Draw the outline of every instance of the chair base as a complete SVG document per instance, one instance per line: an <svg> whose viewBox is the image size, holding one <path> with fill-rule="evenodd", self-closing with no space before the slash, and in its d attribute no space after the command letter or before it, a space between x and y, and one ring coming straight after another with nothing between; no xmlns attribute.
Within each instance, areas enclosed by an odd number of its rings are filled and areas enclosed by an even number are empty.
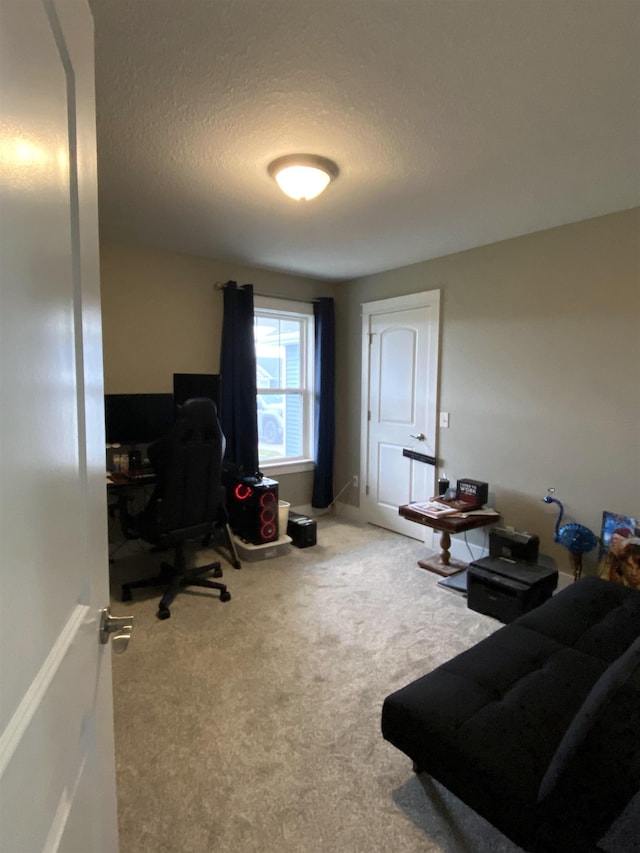
<svg viewBox="0 0 640 853"><path fill-rule="evenodd" d="M221 563L217 562L189 569L179 568L184 561L184 557L180 546L176 551L176 566L166 562L161 563L159 575L152 577L129 582L122 585L121 601L130 601L132 597L131 589L152 588L167 585L159 604L157 615L159 619L168 619L171 615L169 607L181 589L188 586L196 586L220 591L220 601L225 602L230 600L231 596L225 584L207 579L201 576L209 574L215 577L222 577Z"/></svg>

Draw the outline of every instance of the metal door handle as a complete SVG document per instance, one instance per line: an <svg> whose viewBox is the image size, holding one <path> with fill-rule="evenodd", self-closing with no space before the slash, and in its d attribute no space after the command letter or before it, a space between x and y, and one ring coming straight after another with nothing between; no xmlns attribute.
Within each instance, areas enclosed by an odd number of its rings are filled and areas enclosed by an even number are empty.
<svg viewBox="0 0 640 853"><path fill-rule="evenodd" d="M410 437L414 438L420 441L425 441L426 439L426 435L421 432L417 435L410 434Z"/></svg>
<svg viewBox="0 0 640 853"><path fill-rule="evenodd" d="M112 634L112 646L114 653L121 654L127 649L133 626L133 616L118 617L112 616L108 608L105 608L100 611L100 643L107 644Z"/></svg>

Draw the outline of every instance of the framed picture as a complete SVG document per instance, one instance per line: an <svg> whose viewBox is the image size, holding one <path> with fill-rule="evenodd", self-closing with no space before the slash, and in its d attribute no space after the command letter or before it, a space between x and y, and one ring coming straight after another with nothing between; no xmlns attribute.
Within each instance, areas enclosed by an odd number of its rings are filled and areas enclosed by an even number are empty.
<svg viewBox="0 0 640 853"><path fill-rule="evenodd" d="M613 582L640 589L640 519L604 511L602 523L601 540L598 568L598 575Z"/></svg>

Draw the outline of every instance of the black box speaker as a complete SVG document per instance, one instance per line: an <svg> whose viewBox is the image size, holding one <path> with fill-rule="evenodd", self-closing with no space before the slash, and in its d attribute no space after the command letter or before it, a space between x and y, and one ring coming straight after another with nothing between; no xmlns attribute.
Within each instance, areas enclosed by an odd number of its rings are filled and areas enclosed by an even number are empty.
<svg viewBox="0 0 640 853"><path fill-rule="evenodd" d="M317 525L315 520L301 514L290 511L287 528L287 535L291 537L292 543L299 548L314 546L317 540Z"/></svg>
<svg viewBox="0 0 640 853"><path fill-rule="evenodd" d="M279 540L278 519L279 502L278 493L278 482L269 478L247 477L229 483L227 487L227 508L229 516L229 523L232 531L244 541L255 545L259 545Z"/></svg>
<svg viewBox="0 0 640 853"><path fill-rule="evenodd" d="M535 534L531 534L525 531L518 531L509 528L495 527L490 530L489 537L489 556L494 557L500 557L536 564L539 556L539 537Z"/></svg>

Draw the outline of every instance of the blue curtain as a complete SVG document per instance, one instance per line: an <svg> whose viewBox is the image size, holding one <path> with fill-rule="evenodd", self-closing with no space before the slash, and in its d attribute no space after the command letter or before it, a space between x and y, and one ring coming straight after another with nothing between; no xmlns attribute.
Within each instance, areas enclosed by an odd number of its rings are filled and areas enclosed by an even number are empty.
<svg viewBox="0 0 640 853"><path fill-rule="evenodd" d="M334 302L332 298L322 297L314 305L315 333L315 464L316 462L312 496L312 506L318 508L327 508L333 499L333 478L335 427L335 321Z"/></svg>
<svg viewBox="0 0 640 853"><path fill-rule="evenodd" d="M225 462L240 476L257 476L259 469L257 412L256 361L254 334L254 318L253 285L248 284L239 288L236 282L228 281L224 289L224 308L221 349L221 425L226 438Z"/></svg>

